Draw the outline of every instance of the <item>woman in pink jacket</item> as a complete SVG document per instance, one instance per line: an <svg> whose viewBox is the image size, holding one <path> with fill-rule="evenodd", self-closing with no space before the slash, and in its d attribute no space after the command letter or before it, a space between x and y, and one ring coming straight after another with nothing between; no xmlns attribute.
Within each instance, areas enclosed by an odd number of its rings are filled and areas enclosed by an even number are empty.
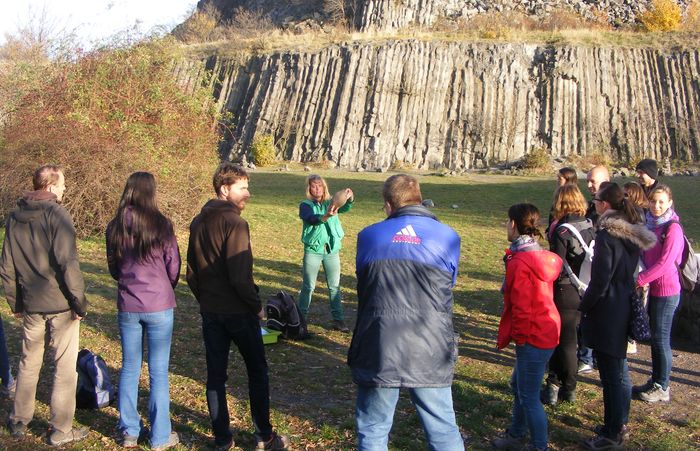
<svg viewBox="0 0 700 451"><path fill-rule="evenodd" d="M679 223L679 218L673 209L672 191L668 186L660 184L650 192L649 209L646 215L647 228L657 236L657 244L642 254L642 259L646 269L639 274L637 281L639 287L649 286L649 308L651 332L652 375L645 385L633 387L633 392L642 400L650 403L670 401L670 373L672 365L672 355L670 339L674 314L679 304L681 288L677 266L680 262L684 245L683 231Z"/></svg>

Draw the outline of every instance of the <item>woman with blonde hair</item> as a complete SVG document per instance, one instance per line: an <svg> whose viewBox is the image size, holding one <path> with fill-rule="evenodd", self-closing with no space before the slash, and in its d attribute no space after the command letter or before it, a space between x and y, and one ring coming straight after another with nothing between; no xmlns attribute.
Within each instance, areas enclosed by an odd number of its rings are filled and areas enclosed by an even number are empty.
<svg viewBox="0 0 700 451"><path fill-rule="evenodd" d="M329 295L330 307L333 320L331 327L342 332L350 332L344 321L344 314L341 301L340 280L340 261L339 254L344 233L337 213L344 213L350 210L354 201L354 194L351 189L347 188L341 192L342 204L338 205L339 201L334 202L330 194L325 180L319 175L310 175L306 180L306 199L299 204L299 216L303 222L301 240L304 245L303 270L302 288L299 297L298 306L304 317L308 316L312 296L321 264L323 264Z"/></svg>
<svg viewBox="0 0 700 451"><path fill-rule="evenodd" d="M542 400L546 404L554 405L560 400L574 402L578 368L577 349L577 330L580 318L579 306L581 298L577 287L573 285L566 267L574 274L578 276L585 257L585 253L580 238L587 247L594 238L595 232L592 222L585 218L587 203L577 185L569 184L558 187L554 197L553 216L557 225L549 235L550 251L556 254L564 261L564 265L554 284L554 302L561 318L561 333L559 343L549 361L549 372Z"/></svg>

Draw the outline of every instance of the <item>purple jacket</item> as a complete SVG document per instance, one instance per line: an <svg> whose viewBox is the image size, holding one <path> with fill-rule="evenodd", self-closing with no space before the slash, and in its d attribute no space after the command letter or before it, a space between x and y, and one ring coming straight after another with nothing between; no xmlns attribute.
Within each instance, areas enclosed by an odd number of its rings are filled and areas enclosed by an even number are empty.
<svg viewBox="0 0 700 451"><path fill-rule="evenodd" d="M683 231L679 224L666 224L650 229L657 237L656 245L642 254L642 259L646 269L639 274L637 283L640 287L649 283L650 287L649 295L657 297L669 296L679 294L681 289L677 266L680 262L684 246ZM680 220L674 211L671 220ZM665 240L661 240L664 233L666 234Z"/></svg>
<svg viewBox="0 0 700 451"><path fill-rule="evenodd" d="M181 262L177 241L174 235L160 248L152 250L150 258L140 262L136 261L128 249L119 265L112 258L108 241L107 246L107 257L110 273L114 279L118 281L118 290L117 303L119 311L125 312L142 313L158 312L176 307L175 296L173 289L177 284L179 277Z"/></svg>

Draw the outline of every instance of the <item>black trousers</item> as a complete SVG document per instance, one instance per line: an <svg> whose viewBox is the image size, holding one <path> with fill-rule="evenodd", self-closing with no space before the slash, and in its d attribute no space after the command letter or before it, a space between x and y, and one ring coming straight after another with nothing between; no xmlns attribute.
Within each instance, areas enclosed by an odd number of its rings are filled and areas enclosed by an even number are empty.
<svg viewBox="0 0 700 451"><path fill-rule="evenodd" d="M577 327L580 320L580 313L578 309L580 302L580 298L576 289L570 284L554 284L554 301L561 318L561 331L559 344L554 351L548 365L549 371L547 381L560 387L562 393L570 393L575 391L577 380L578 361L577 356Z"/></svg>

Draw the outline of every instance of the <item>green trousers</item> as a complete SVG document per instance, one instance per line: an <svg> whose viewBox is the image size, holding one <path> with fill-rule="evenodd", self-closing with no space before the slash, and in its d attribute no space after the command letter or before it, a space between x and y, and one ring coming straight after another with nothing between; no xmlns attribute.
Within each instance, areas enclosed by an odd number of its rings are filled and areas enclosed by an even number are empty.
<svg viewBox="0 0 700 451"><path fill-rule="evenodd" d="M305 252L303 260L303 282L298 302L299 308L305 318L308 315L311 299L315 286L321 264L323 264L328 289L331 313L334 320L343 320L344 316L341 302L340 281L340 265L339 252L321 254Z"/></svg>

